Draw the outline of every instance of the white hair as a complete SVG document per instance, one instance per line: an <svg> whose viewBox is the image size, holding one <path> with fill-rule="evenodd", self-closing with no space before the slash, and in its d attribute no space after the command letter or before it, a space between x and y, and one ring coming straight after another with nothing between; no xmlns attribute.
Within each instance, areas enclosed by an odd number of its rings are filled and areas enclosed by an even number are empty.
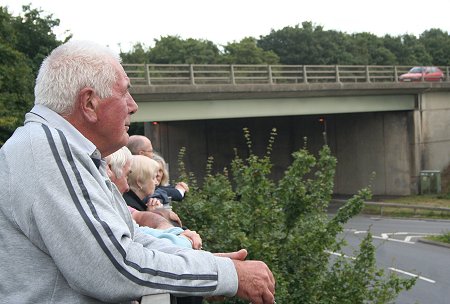
<svg viewBox="0 0 450 304"><path fill-rule="evenodd" d="M125 146L122 147L122 148L113 153L106 157L106 161L110 167L111 171L114 173L117 178L121 178L122 176L123 169L126 164L128 161L132 161L132 155L129 149Z"/></svg>
<svg viewBox="0 0 450 304"><path fill-rule="evenodd" d="M72 111L78 94L80 90L86 87L92 87L101 99L112 96L112 89L117 77L117 67L112 63L116 62L120 63L120 57L110 49L95 43L87 41L69 41L53 50L49 56L43 61L38 74L34 91L35 95L35 104L42 104L61 115L70 114Z"/></svg>

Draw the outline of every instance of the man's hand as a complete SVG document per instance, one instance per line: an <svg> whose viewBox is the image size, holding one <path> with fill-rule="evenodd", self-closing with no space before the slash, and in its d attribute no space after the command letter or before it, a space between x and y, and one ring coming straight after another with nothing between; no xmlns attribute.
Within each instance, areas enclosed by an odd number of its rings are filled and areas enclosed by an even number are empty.
<svg viewBox="0 0 450 304"><path fill-rule="evenodd" d="M242 249L236 252L220 253L214 253L215 256L226 257L232 259L235 266L238 277L238 290L236 296L242 299L248 300L252 302L252 304L273 304L275 300L275 280L272 273L266 264L260 261L245 260L248 253L246 249ZM223 300L223 297L212 297L207 300L216 301Z"/></svg>
<svg viewBox="0 0 450 304"><path fill-rule="evenodd" d="M244 261L240 260L233 260L238 276L238 290L236 296L242 299L248 300L255 304L273 304L275 299L275 280L272 273L268 267L264 262L248 260Z"/></svg>
<svg viewBox="0 0 450 304"><path fill-rule="evenodd" d="M184 230L180 235L181 235L189 239L192 244L192 248L197 250L202 249L202 240L200 236L196 231L192 231L188 229Z"/></svg>
<svg viewBox="0 0 450 304"><path fill-rule="evenodd" d="M214 255L221 257L227 257L234 260L241 260L241 261L245 260L248 254L248 253L246 249L242 249L240 250L235 252L219 253L214 253Z"/></svg>

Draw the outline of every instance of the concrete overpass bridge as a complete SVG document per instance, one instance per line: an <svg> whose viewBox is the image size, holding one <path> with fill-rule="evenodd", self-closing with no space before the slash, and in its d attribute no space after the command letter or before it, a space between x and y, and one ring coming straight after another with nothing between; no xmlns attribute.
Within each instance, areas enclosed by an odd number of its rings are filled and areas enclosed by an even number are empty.
<svg viewBox="0 0 450 304"><path fill-rule="evenodd" d="M139 105L139 112L133 116L134 122L145 122L145 133L170 164L171 177L177 178L177 156L181 146L187 149L185 160L187 169L195 173L199 180L203 177L208 155L214 157L216 171L229 164L234 155L233 148L237 148L240 155L246 157L247 150L242 130L245 126L250 129L253 141L253 152L263 155L271 128L278 128L272 159L274 164L274 178L280 177L291 161L291 153L303 146L304 137L308 137L308 148L315 153L326 141L338 161L335 183L335 194L351 194L371 183L374 195L407 195L419 192L418 176L422 170L444 170L450 163L450 82L446 80L439 82L398 82L398 76L410 67L381 66L299 66L235 65L127 65L123 64L132 81L131 93ZM449 67L442 67L448 80ZM377 176L372 181L372 171Z"/></svg>

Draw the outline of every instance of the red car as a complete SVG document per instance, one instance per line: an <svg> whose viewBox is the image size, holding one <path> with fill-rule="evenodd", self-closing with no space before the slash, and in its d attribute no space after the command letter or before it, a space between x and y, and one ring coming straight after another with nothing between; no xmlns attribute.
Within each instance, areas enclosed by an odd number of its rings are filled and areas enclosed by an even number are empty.
<svg viewBox="0 0 450 304"><path fill-rule="evenodd" d="M437 67L429 66L425 66L427 67L414 67L407 73L403 74L399 76L399 81L405 81L403 82L412 81L440 81L444 80L445 76L441 69Z"/></svg>

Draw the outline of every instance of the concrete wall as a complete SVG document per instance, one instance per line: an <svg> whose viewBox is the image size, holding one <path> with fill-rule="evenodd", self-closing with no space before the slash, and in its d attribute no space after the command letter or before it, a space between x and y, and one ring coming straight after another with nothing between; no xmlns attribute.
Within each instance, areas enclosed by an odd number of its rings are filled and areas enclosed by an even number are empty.
<svg viewBox="0 0 450 304"><path fill-rule="evenodd" d="M359 115L353 114L341 115L337 117L335 127L336 135L335 139L336 143L335 154L338 160L336 184L335 193L350 194L361 188L371 184L374 194L381 195L410 195L410 158L407 125L407 112L384 112L382 113L367 113Z"/></svg>
<svg viewBox="0 0 450 304"><path fill-rule="evenodd" d="M325 125L319 122L319 115L270 117L164 122L152 127L151 138L155 148L161 152L169 162L171 177L176 179L177 169L177 155L181 147L187 147L185 159L187 169L195 173L200 182L205 172L207 156L213 156L215 160L214 169L218 171L229 165L234 156L233 148L237 148L239 155L244 158L249 154L242 131L245 126L251 131L254 153L261 155L265 153L270 131L274 127L278 129L272 157L274 168L273 178L279 178L290 163L291 153L303 146L304 136L308 138L308 146L311 152L316 153L324 143L323 133ZM408 126L413 115L412 111L341 114L326 115L327 142L338 161L335 183L335 194L352 194L361 188L371 184L375 195L408 195L414 187L412 179L414 168L411 164L416 154L411 151L415 146L411 141L416 137ZM372 172L376 173L374 178Z"/></svg>
<svg viewBox="0 0 450 304"><path fill-rule="evenodd" d="M450 164L450 97L448 93L444 92L430 92L422 94L421 103L418 110L419 112L418 119L421 119L421 137L417 138L417 142L421 147L422 152L421 163L422 170L439 170L441 171Z"/></svg>

